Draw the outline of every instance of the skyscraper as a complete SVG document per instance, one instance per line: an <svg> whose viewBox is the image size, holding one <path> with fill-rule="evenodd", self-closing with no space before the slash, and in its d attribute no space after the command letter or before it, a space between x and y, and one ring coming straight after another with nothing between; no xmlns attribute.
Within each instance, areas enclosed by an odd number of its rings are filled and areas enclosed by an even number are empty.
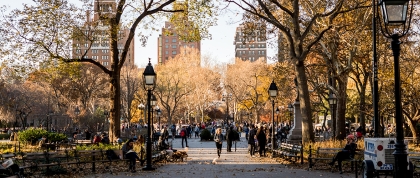
<svg viewBox="0 0 420 178"><path fill-rule="evenodd" d="M193 48L197 49L200 53L201 49L201 41L188 42L181 40L177 34L175 33L173 24L169 22L165 22L165 26L162 29L162 31L158 38L158 64L163 64L171 58L173 58L177 55L181 53L181 50L187 48L185 47Z"/></svg>
<svg viewBox="0 0 420 178"><path fill-rule="evenodd" d="M267 52L265 26L259 24L243 23L236 28L236 32L234 40L235 50L235 58L239 58L243 60L255 61L261 58L265 61L267 60Z"/></svg>
<svg viewBox="0 0 420 178"><path fill-rule="evenodd" d="M99 14L111 14L115 13L116 9L116 4L115 0L94 0L94 9L93 18L91 18L91 12L89 11L86 12L86 22L83 30L84 30L85 37L80 36L73 39L72 56L74 58L81 58L86 52L85 58L96 60L109 69L111 56L109 42L109 33L107 24L99 19ZM123 49L129 33L129 29L125 28L121 28L118 32L118 46L119 54L121 54ZM126 60L125 65L130 64L134 64L134 40L132 40L129 49ZM93 43L88 39L94 39Z"/></svg>

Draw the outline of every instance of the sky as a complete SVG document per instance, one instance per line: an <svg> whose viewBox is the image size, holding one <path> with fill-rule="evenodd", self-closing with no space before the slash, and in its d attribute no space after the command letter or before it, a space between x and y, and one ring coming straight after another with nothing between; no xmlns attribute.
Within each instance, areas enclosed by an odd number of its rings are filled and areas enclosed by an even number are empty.
<svg viewBox="0 0 420 178"><path fill-rule="evenodd" d="M217 26L210 27L209 30L212 36L212 39L205 39L201 41L201 55L209 56L217 63L233 63L234 59L235 49L233 44L236 27L241 23L242 14L238 14L238 10L232 3L229 8L233 10L225 10L218 18ZM142 47L135 37L135 62L139 67L143 67L147 65L148 58L151 58L152 63L155 64L157 63L157 39L160 32L155 32L149 38L146 46ZM11 7L11 9L22 8L23 3L27 4L31 4L33 0L12 0L14 1L0 0L0 6L7 5ZM78 2L78 0L68 0L71 2ZM161 29L163 25L158 28Z"/></svg>

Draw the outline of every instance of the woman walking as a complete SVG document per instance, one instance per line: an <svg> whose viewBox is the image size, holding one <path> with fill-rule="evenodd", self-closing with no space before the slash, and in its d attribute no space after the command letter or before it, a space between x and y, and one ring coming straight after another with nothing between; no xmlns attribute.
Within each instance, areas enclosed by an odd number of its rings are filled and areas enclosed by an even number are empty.
<svg viewBox="0 0 420 178"><path fill-rule="evenodd" d="M214 140L216 144L217 152L219 159L220 157L220 156L222 149L222 143L223 137L221 128L218 128L218 130L217 128L214 136Z"/></svg>
<svg viewBox="0 0 420 178"><path fill-rule="evenodd" d="M257 140L258 138L259 152L259 156L261 157L265 157L266 155L266 149L265 149L267 138L266 140L266 135L265 130L263 126L260 126L256 134Z"/></svg>

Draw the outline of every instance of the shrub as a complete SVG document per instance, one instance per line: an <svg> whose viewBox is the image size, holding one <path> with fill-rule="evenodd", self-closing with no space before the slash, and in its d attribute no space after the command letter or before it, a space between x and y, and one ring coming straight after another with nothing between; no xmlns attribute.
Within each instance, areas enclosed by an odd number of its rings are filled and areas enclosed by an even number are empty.
<svg viewBox="0 0 420 178"><path fill-rule="evenodd" d="M6 134L8 133L4 134L0 134L0 138L1 140L8 139L10 138L10 134Z"/></svg>
<svg viewBox="0 0 420 178"><path fill-rule="evenodd" d="M212 140L212 137L210 131L207 129L203 129L200 134L201 140Z"/></svg>
<svg viewBox="0 0 420 178"><path fill-rule="evenodd" d="M51 142L59 142L67 139L67 137L65 134L49 132L45 130L41 129L36 129L32 128L20 132L18 133L18 137L19 141L34 143L35 143L41 138L44 136Z"/></svg>

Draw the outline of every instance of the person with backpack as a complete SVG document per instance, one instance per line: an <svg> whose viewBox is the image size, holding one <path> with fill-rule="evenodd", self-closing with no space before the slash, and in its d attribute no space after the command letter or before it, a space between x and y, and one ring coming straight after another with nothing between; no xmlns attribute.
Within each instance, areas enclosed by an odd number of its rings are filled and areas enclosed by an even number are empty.
<svg viewBox="0 0 420 178"><path fill-rule="evenodd" d="M187 131L185 127L186 126L183 126L180 132L180 134L182 141L181 139L182 147L183 149L184 147L184 141L185 139L185 143L186 147L189 147L187 141L187 135L188 137Z"/></svg>
<svg viewBox="0 0 420 178"><path fill-rule="evenodd" d="M216 129L214 136L214 140L216 145L218 158L220 158L220 156L222 149L222 143L223 137L221 128L217 128L219 129Z"/></svg>

